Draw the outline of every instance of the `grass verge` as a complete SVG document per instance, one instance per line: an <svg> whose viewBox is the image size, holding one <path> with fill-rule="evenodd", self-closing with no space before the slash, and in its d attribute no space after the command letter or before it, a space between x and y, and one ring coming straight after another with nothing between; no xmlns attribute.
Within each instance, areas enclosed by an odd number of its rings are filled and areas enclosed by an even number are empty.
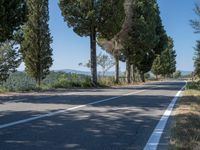
<svg viewBox="0 0 200 150"><path fill-rule="evenodd" d="M200 83L198 82L189 82L177 107L175 113L175 118L173 126L171 132L170 148L168 149L175 150L200 150L200 87Z"/></svg>

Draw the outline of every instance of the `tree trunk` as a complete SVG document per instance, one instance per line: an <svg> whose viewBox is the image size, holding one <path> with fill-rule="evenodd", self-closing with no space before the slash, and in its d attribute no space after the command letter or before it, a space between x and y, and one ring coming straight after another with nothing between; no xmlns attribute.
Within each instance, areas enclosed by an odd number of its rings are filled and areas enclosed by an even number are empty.
<svg viewBox="0 0 200 150"><path fill-rule="evenodd" d="M128 58L126 61L126 79L128 84L132 83L131 82L131 66Z"/></svg>
<svg viewBox="0 0 200 150"><path fill-rule="evenodd" d="M41 79L39 78L38 85L39 89L41 86Z"/></svg>
<svg viewBox="0 0 200 150"><path fill-rule="evenodd" d="M133 63L132 68L132 74L133 82L136 82L136 78L135 73L136 73L135 66Z"/></svg>
<svg viewBox="0 0 200 150"><path fill-rule="evenodd" d="M141 81L144 82L145 82L145 77L143 72L140 73Z"/></svg>
<svg viewBox="0 0 200 150"><path fill-rule="evenodd" d="M115 57L115 82L118 83L119 83L119 56L117 54Z"/></svg>
<svg viewBox="0 0 200 150"><path fill-rule="evenodd" d="M96 34L95 27L94 27L92 28L91 29L90 41L91 53L91 70L92 80L92 84L95 86L97 86L97 68L96 53Z"/></svg>
<svg viewBox="0 0 200 150"><path fill-rule="evenodd" d="M37 87L39 87L40 89L41 84L41 80L39 76L35 78L36 83Z"/></svg>

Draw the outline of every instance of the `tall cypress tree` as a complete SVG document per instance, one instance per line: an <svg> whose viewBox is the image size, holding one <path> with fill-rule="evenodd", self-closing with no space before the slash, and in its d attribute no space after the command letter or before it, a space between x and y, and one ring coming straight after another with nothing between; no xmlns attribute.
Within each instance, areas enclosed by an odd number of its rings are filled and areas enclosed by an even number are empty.
<svg viewBox="0 0 200 150"><path fill-rule="evenodd" d="M160 60L161 64L160 62L160 74L165 77L165 76L169 76L173 74L176 70L176 51L174 49L173 39L170 36L168 39L168 44L165 50L161 53Z"/></svg>
<svg viewBox="0 0 200 150"><path fill-rule="evenodd" d="M92 82L95 86L97 83L97 71L96 50L96 39L97 37L101 38L110 39L114 37L121 29L124 19L125 15L124 8L123 3L124 5L124 0L60 0L59 5L62 12L62 14L69 27L73 27L74 32L78 34L80 36L88 36L90 37L91 59L91 66Z"/></svg>
<svg viewBox="0 0 200 150"><path fill-rule="evenodd" d="M0 0L0 42L4 42L9 39L11 39L13 35L13 32L19 29L21 25L25 22L26 18L26 5L25 0Z"/></svg>
<svg viewBox="0 0 200 150"><path fill-rule="evenodd" d="M153 61L155 58L154 56L156 52L155 53L154 49L158 44L160 40L160 36L158 30L161 25L157 23L161 23L159 19L160 19L159 14L159 10L157 6L157 4L155 0L134 0L132 9L133 13L132 20L131 29L129 33L129 37L127 39L124 44L124 48L123 52L126 57L126 59L130 59L127 62L135 65L140 72L143 82L144 80L144 73L148 72L151 68ZM130 64L127 64L127 71L129 75L130 66ZM130 75L126 76L130 78ZM130 81L130 79L127 80Z"/></svg>
<svg viewBox="0 0 200 150"><path fill-rule="evenodd" d="M42 79L44 79L49 73L49 69L51 66L53 61L52 58L52 50L50 46L52 39L49 31L49 27L48 23L49 19L48 0L27 0L28 12L28 20L24 28L24 40L22 43L22 53L26 68L25 69L28 74L29 75L35 79L39 86L40 86Z"/></svg>

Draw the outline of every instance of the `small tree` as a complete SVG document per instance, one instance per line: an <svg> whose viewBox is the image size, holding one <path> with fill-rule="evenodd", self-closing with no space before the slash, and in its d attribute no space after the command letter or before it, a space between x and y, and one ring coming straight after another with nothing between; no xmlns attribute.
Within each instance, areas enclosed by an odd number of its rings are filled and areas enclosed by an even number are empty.
<svg viewBox="0 0 200 150"><path fill-rule="evenodd" d="M124 19L125 14L123 4L124 4L124 0L114 0L110 1L106 0L97 0L99 1L93 0L60 0L59 5L65 20L67 23L69 27L73 27L74 32L81 36L89 36L90 38L91 54L91 70L93 86L97 84L97 70L96 49L96 37L101 38L110 39L119 32L122 26Z"/></svg>
<svg viewBox="0 0 200 150"><path fill-rule="evenodd" d="M49 73L49 69L51 66L53 61L51 57L52 55L52 50L50 46L52 39L50 35L48 21L49 21L48 0L27 0L28 12L28 20L24 28L24 39L22 43L22 49L23 59L25 63L26 68L25 69L29 76L33 77L36 81L38 85L39 87L41 83L41 82Z"/></svg>
<svg viewBox="0 0 200 150"><path fill-rule="evenodd" d="M103 78L105 75L105 73L115 65L115 62L113 57L105 54L99 53L97 57L97 65L101 67L102 71ZM82 67L90 68L91 66L91 62L89 59L88 62L86 64L80 63L79 62L79 66L84 66Z"/></svg>
<svg viewBox="0 0 200 150"><path fill-rule="evenodd" d="M159 54L154 61L152 67L151 72L152 70L152 72L156 77L157 81L158 79L158 75L162 74L161 73L161 59Z"/></svg>
<svg viewBox="0 0 200 150"><path fill-rule="evenodd" d="M25 22L26 18L26 1L24 0L0 0L0 42L3 42L7 40L12 38L13 34L13 32L19 29L21 25Z"/></svg>
<svg viewBox="0 0 200 150"><path fill-rule="evenodd" d="M15 72L17 67L19 67L19 66L21 62L21 61L18 51L19 51L19 47L17 46L16 45L14 41L6 41L5 43L1 43L0 46L0 83L4 82L5 81L6 81L10 74L10 73Z"/></svg>
<svg viewBox="0 0 200 150"><path fill-rule="evenodd" d="M177 79L181 77L181 71L176 71L173 75L174 78Z"/></svg>
<svg viewBox="0 0 200 150"><path fill-rule="evenodd" d="M161 75L165 77L168 76L172 75L176 70L176 51L174 49L173 39L170 36L168 39L168 44L166 49L162 52L161 57L161 67L160 65L161 71Z"/></svg>
<svg viewBox="0 0 200 150"><path fill-rule="evenodd" d="M97 57L97 63L102 69L102 74L104 78L105 74L105 73L115 65L115 61L114 61L113 57L110 56L105 54L100 53Z"/></svg>

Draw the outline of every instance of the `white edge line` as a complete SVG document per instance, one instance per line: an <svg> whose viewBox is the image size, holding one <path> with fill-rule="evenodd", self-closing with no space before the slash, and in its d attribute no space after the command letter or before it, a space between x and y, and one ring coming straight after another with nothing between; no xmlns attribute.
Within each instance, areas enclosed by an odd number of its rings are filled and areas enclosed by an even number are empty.
<svg viewBox="0 0 200 150"><path fill-rule="evenodd" d="M157 150L157 148L158 146L162 135L165 127L169 118L170 117L174 107L183 90L185 89L187 82L188 81L185 81L186 83L181 89L175 96L169 105L167 109L161 118L154 130L145 146L143 150Z"/></svg>
<svg viewBox="0 0 200 150"><path fill-rule="evenodd" d="M63 113L68 111L77 109L85 107L89 105L92 105L104 102L109 101L120 98L122 97L131 95L140 93L148 90L140 90L142 91L133 92L125 94L121 95L123 96L118 96L105 99L93 102L83 105L81 105L73 107L66 109L53 112L48 113L46 114L40 115L33 117L17 121L1 125L0 124L0 129L1 129L13 126L20 124L21 124L29 122L40 119L47 117L53 116L58 114Z"/></svg>

